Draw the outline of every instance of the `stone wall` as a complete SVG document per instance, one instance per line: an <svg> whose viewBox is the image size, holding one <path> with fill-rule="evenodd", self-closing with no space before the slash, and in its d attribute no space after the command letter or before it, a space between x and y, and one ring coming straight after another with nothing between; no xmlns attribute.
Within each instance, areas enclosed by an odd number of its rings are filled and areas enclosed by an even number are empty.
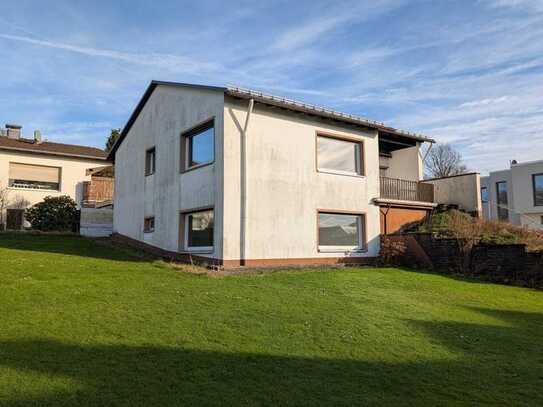
<svg viewBox="0 0 543 407"><path fill-rule="evenodd" d="M407 250L404 257L405 265L430 266L433 270L444 274L461 274L480 277L498 283L524 286L538 288L543 288L543 252L528 252L525 245L521 244L498 245L482 244L475 245L464 257L457 239L436 238L430 234L409 234L405 235L386 236L397 241L403 241Z"/></svg>

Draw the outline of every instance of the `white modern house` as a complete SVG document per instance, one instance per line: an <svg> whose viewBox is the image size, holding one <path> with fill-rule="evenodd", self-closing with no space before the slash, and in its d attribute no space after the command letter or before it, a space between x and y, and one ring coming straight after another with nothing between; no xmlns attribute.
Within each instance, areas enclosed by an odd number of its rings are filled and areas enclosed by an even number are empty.
<svg viewBox="0 0 543 407"><path fill-rule="evenodd" d="M381 234L396 230L404 223L423 218L434 206L433 186L422 182L423 164L420 147L431 139L389 127L384 124L298 102L241 89L152 81L124 128L109 157L115 164L114 233L135 243L184 258L191 258L228 267L247 265L325 264L345 262L365 263L378 256Z"/></svg>
<svg viewBox="0 0 543 407"><path fill-rule="evenodd" d="M481 198L483 210L483 214L486 219L506 221L516 225L543 230L543 160L538 161L519 163L513 161L509 169L492 172L487 177L481 177Z"/></svg>
<svg viewBox="0 0 543 407"><path fill-rule="evenodd" d="M90 168L102 167L108 164L105 151L92 147L58 143L42 140L40 132L36 131L33 138L23 137L21 125L6 124L5 129L0 130L0 189L6 192L3 208L0 208L0 223L9 229L22 229L24 220L23 216L25 208L41 201L47 196L69 195L80 207L83 202L92 178L91 174L86 171Z"/></svg>

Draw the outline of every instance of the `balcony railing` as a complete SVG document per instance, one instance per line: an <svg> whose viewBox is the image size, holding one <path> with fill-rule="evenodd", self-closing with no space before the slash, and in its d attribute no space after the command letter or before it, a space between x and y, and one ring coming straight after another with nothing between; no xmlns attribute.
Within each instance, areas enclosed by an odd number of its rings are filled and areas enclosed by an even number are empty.
<svg viewBox="0 0 543 407"><path fill-rule="evenodd" d="M434 203L434 185L429 183L400 179L384 177L380 177L380 197L384 199L390 199L406 201L413 201Z"/></svg>

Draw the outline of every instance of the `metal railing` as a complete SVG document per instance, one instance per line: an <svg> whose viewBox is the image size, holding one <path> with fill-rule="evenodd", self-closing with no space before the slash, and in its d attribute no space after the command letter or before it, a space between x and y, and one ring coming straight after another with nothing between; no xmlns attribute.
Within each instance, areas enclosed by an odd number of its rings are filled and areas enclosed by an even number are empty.
<svg viewBox="0 0 543 407"><path fill-rule="evenodd" d="M384 177L380 177L380 197L386 199L391 199L407 201L429 202L434 203L434 185L429 183L400 179Z"/></svg>

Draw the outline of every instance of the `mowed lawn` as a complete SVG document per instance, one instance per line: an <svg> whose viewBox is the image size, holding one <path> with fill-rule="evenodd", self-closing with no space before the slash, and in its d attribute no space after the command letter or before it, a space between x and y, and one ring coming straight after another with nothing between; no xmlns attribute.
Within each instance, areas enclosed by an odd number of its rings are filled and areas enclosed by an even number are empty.
<svg viewBox="0 0 543 407"><path fill-rule="evenodd" d="M401 405L543 405L543 292L394 269L347 269L324 271L296 271L217 277L184 273L164 263L147 260L82 238L0 235L0 406L302 406Z"/></svg>

